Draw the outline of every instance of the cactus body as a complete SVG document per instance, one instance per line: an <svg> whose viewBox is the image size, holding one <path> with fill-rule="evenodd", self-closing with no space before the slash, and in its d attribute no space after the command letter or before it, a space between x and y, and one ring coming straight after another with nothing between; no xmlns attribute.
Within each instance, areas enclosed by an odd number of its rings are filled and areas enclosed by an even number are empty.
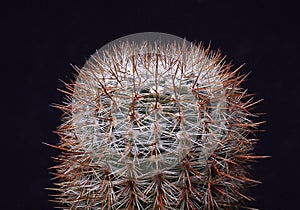
<svg viewBox="0 0 300 210"><path fill-rule="evenodd" d="M246 92L240 85L245 77L236 75L236 71L230 71L230 65L225 63L220 54L211 52L193 44L165 44L157 42L154 46L146 42L138 44L127 42L115 46L110 50L93 54L82 69L76 68L78 75L75 83L66 86L69 90L68 99L64 105L57 105L64 113L63 123L57 132L61 137L61 143L56 147L62 150L62 154L56 158L60 163L54 167L57 180L55 189L58 193L54 200L61 204L63 209L161 209L236 209L241 199L249 199L244 193L245 188L256 183L248 175L249 161L253 159L253 146L256 141L248 136L258 124L248 118L254 116L248 110L255 104Z"/></svg>

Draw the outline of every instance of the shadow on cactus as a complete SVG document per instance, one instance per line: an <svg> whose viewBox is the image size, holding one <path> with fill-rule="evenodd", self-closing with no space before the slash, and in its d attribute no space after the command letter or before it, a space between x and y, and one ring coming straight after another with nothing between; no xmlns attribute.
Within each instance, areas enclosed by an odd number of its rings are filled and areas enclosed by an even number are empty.
<svg viewBox="0 0 300 210"><path fill-rule="evenodd" d="M54 159L59 163L53 167L55 176L54 190L56 193L53 200L63 209L160 209L208 209L232 209L241 208L241 200L252 200L245 193L245 189L258 183L249 176L249 167L254 160L264 156L255 156L253 152L256 141L253 134L260 122L252 122L257 115L250 112L253 106L257 103L240 85L247 76L237 74L239 69L232 71L230 64L226 64L221 54L185 41L164 43L160 41L151 43L147 41L138 43L132 42L120 42L95 53L81 69L75 67L78 74L75 82L66 85L68 91L63 91L68 98L63 105L54 105L64 111L63 122L57 132L61 138L60 144L54 147L61 150L61 154Z"/></svg>

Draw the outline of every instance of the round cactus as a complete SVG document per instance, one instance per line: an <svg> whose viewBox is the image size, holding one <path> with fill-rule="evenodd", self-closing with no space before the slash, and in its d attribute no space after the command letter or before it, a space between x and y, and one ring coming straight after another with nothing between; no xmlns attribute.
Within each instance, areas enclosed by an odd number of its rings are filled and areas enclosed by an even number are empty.
<svg viewBox="0 0 300 210"><path fill-rule="evenodd" d="M256 115L249 113L252 106L257 103L239 86L246 77L237 75L238 69L231 71L231 65L225 63L220 53L213 52L198 45L185 42L179 43L163 43L158 41L153 44L146 41L141 43L122 42L107 49L94 54L81 69L75 67L78 74L75 82L67 85L67 100L64 105L56 105L64 112L63 123L57 132L62 139L57 147L63 152L55 159L60 163L55 166L56 187L54 189L57 193L54 200L64 209L160 209L232 209L240 206L240 200L251 199L243 193L246 188L257 183L248 173L251 160L260 157L253 155L253 147L256 141L251 134L260 123L250 120Z"/></svg>

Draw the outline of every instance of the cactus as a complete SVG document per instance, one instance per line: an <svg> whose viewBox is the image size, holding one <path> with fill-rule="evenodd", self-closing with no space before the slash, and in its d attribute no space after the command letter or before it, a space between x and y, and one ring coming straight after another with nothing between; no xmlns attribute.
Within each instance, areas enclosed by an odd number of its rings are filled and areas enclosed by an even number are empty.
<svg viewBox="0 0 300 210"><path fill-rule="evenodd" d="M245 193L245 189L257 183L249 174L249 169L253 160L261 157L253 155L254 145L257 141L252 134L260 123L252 120L256 115L250 112L252 108L257 102L240 85L245 79L246 75L238 75L239 68L233 71L230 64L226 64L220 53L211 51L200 45L186 43L180 44L174 42L166 44L157 41L153 46L146 41L142 43L126 42L115 45L109 50L95 53L81 69L74 67L78 74L75 82L66 85L67 91L61 90L68 96L64 105L55 105L64 112L63 121L57 132L61 138L60 144L55 147L61 150L61 154L54 159L59 163L54 167L56 180L54 190L56 194L53 200L64 209L106 209L110 210L125 209L162 209L232 209L241 207L241 200L252 200Z"/></svg>

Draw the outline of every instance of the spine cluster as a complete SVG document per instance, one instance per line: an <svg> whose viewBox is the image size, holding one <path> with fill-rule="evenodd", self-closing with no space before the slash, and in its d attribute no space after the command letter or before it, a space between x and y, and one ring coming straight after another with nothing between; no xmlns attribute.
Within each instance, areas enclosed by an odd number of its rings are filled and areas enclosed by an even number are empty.
<svg viewBox="0 0 300 210"><path fill-rule="evenodd" d="M56 180L54 189L56 193L54 200L62 209L105 209L110 210L125 209L132 210L154 209L161 210L166 209L194 210L233 209L239 207L240 200L251 200L244 192L246 188L257 183L248 173L251 161L261 157L253 155L253 147L256 141L252 134L260 123L251 121L257 116L249 111L257 103L240 85L246 76L237 74L239 69L232 71L230 64L226 64L220 53L216 53L206 50L202 46L171 44L165 45L158 42L154 45L145 42L141 44L123 43L101 53L96 52L81 69L76 68L78 75L74 83L66 85L67 89L66 93L67 99L63 105L55 105L64 112L63 123L57 131L61 138L60 144L55 147L61 150L61 155L55 158L59 163L54 167Z"/></svg>

